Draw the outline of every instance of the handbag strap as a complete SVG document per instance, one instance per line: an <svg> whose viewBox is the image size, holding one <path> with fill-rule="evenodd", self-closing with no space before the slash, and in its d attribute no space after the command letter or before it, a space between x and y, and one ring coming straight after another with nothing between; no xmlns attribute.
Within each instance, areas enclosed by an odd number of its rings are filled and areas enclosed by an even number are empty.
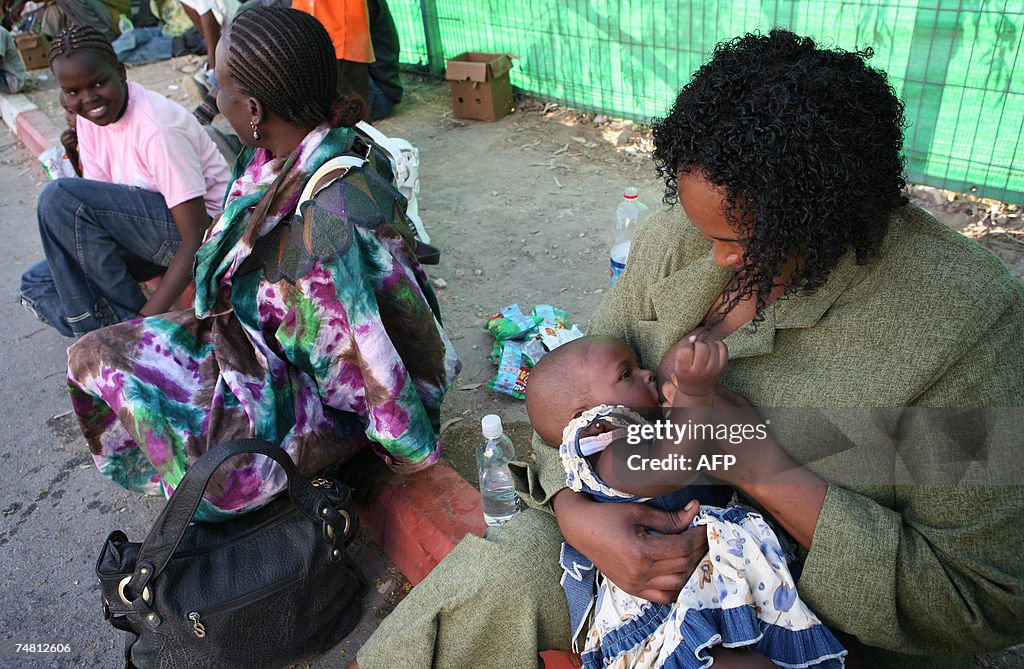
<svg viewBox="0 0 1024 669"><path fill-rule="evenodd" d="M254 453L269 457L281 465L287 475L289 496L294 504L314 522L323 522L332 528L336 536L342 537L345 522L323 492L309 483L299 471L288 454L280 447L259 439L235 439L223 443L205 453L190 466L141 546L135 569L126 589L132 593L142 593L147 583L163 570L182 538L202 498L210 478L222 463L232 457L246 453Z"/></svg>
<svg viewBox="0 0 1024 669"><path fill-rule="evenodd" d="M359 168L365 164L372 149L370 144L354 132L351 144L343 154L328 161L312 174L300 195L296 208L296 212L300 211L301 204L312 199L322 190L344 176L352 167ZM284 220L271 231L255 240L250 253L235 272L235 276L243 276L261 268L269 252L280 245L282 237L287 234L287 229L291 224L291 220ZM273 192L270 198L264 197L254 210L253 217L259 217L260 225L266 217L269 203L280 186L276 182L271 188Z"/></svg>

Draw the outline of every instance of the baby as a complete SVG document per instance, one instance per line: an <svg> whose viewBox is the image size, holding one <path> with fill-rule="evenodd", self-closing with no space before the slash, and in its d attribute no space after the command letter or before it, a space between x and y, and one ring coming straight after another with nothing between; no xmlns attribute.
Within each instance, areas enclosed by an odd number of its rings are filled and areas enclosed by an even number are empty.
<svg viewBox="0 0 1024 669"><path fill-rule="evenodd" d="M531 372L526 391L527 410L534 429L549 444L558 444L569 487L604 502L648 502L665 509L678 509L695 496L703 504L693 524L707 527L709 550L672 605L660 605L629 595L596 571L591 561L567 544L563 544L561 560L576 650L580 652L584 668L681 666L706 667L714 662L710 649L718 645L754 650L781 666L842 667L846 653L834 636L797 597L794 581L778 536L759 514L742 505L707 506L718 492L718 503L725 488L680 487L680 483L693 483L693 476L672 472L676 479L651 481L652 472L631 473L624 464L629 453L656 459L682 455L692 462L714 445L700 438L664 438L632 446L640 427L655 419L679 420L678 409L683 409L688 423L711 422L717 382L727 364L726 344L691 336L670 350L658 371L662 372L661 399L655 374L642 368L634 351L621 340L605 337L583 337L546 354ZM586 630L582 650L576 639Z"/></svg>
<svg viewBox="0 0 1024 669"><path fill-rule="evenodd" d="M659 399L659 384L654 373L641 368L633 349L615 338L586 337L562 346L545 356L531 373L526 398L528 412L535 431L549 444L564 443L569 437L567 427L574 424L573 436L582 441L585 456L602 481L609 487L637 496L656 497L669 494L696 479L695 475L681 477L678 472L660 477L671 481L651 484L656 472L646 472L645 481L629 475L619 456L636 451L618 439L634 421L624 417L617 421L607 419L608 412L599 410L602 405L609 407L621 406L648 420L661 418L662 410L681 409L676 415L694 422L705 422L709 419L717 381L725 368L728 353L725 344L719 341L704 342L691 335L685 343L672 348L659 369L664 400ZM677 454L695 463L708 445L704 440L686 438L678 442L668 439L652 442L644 455L656 460ZM614 442L615 448L603 448Z"/></svg>
<svg viewBox="0 0 1024 669"><path fill-rule="evenodd" d="M60 136L60 145L54 145L40 154L39 159L50 179L82 177L77 132L77 116L70 108L62 91L59 96L59 101L64 110L65 119L67 126Z"/></svg>
<svg viewBox="0 0 1024 669"><path fill-rule="evenodd" d="M64 115L67 128L60 134L60 142L64 149L64 156L70 164L74 171L74 175L64 175L67 176L82 176L77 129L77 116L71 108L66 100L63 91L59 96L59 101L64 111Z"/></svg>

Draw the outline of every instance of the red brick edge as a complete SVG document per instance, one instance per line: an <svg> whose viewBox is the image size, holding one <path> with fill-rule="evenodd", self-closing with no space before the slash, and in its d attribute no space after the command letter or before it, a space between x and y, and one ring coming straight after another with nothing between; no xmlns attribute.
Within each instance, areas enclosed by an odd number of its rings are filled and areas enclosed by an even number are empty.
<svg viewBox="0 0 1024 669"><path fill-rule="evenodd" d="M45 150L59 143L60 131L40 109L32 109L18 114L16 118L17 137L28 150L37 156Z"/></svg>
<svg viewBox="0 0 1024 669"><path fill-rule="evenodd" d="M414 474L393 476L372 503L358 508L360 520L371 538L414 586L422 581L436 565L467 533L482 535L486 529L479 493L443 460L435 465Z"/></svg>
<svg viewBox="0 0 1024 669"><path fill-rule="evenodd" d="M370 537L414 586L422 581L467 533L482 535L486 529L479 492L442 460L435 465L412 475L392 477L372 503L358 506L359 517ZM540 654L547 669L575 669L581 665L576 655L560 651L547 651Z"/></svg>

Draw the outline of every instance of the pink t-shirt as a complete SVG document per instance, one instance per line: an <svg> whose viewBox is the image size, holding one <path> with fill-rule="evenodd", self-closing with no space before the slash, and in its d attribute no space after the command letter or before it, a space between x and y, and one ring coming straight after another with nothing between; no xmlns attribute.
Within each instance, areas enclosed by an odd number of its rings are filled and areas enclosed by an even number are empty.
<svg viewBox="0 0 1024 669"><path fill-rule="evenodd" d="M129 100L124 114L117 122L99 127L81 115L76 121L83 178L137 187L162 194L169 209L198 196L204 197L206 210L212 218L220 213L225 191L230 179L230 169L225 159L194 116L182 106L134 82L128 82Z"/></svg>

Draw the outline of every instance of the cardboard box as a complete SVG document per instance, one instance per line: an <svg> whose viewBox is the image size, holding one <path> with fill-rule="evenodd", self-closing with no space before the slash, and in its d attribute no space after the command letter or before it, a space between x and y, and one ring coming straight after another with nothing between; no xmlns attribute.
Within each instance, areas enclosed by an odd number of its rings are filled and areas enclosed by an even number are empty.
<svg viewBox="0 0 1024 669"><path fill-rule="evenodd" d="M14 36L15 43L26 69L31 70L49 67L49 41L45 36L33 33L21 33Z"/></svg>
<svg viewBox="0 0 1024 669"><path fill-rule="evenodd" d="M504 54L466 52L447 60L446 78L450 83L452 92L454 115L458 117L487 121L495 121L509 114L513 107L513 95L508 73L512 66L511 58Z"/></svg>

